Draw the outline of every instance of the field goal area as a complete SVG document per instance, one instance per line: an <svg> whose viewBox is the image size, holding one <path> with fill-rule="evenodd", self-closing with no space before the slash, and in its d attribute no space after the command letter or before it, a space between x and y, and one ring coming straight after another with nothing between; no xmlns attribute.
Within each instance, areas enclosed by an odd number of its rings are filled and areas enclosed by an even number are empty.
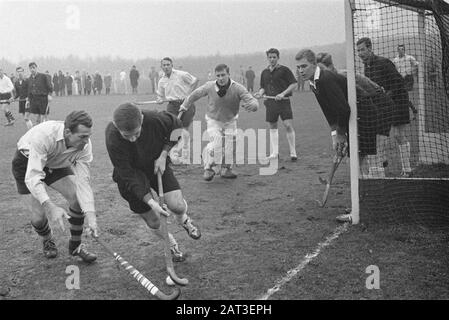
<svg viewBox="0 0 449 320"><path fill-rule="evenodd" d="M399 71L397 58L399 46L404 46L406 55L412 55L419 65L406 80L413 79L413 85L407 87L407 81L403 81L408 95L408 99L418 112L414 113L410 107L410 124L406 126L405 134L406 142L395 139L392 135L376 135L375 144L376 154L363 157L351 157L351 185L353 216L353 223L358 223L360 215L370 213L393 222L402 221L441 226L442 220L447 224L449 220L449 28L449 4L442 0L345 0L348 85L348 99L351 107L350 134L351 155L360 153L362 140L361 136L360 107L356 90L356 74L365 75L365 66L358 54L356 42L360 39L366 37L371 39L373 54L392 60ZM372 121L373 130L378 130L381 121L395 117L394 113L379 117L379 110L374 113ZM403 173L410 167L412 172Z"/></svg>

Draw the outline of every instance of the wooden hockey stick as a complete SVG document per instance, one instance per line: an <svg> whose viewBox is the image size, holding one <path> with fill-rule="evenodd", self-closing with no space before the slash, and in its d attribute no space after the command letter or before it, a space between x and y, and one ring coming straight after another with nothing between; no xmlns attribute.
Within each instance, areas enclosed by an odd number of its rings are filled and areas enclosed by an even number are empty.
<svg viewBox="0 0 449 320"><path fill-rule="evenodd" d="M179 278L176 274L171 256L169 234L168 236L167 220L166 216L162 215L160 217L160 226L164 239L164 250L165 260L167 272L170 277L173 281L175 283L179 285L184 286L188 284L188 278ZM165 201L162 180L162 175L159 171L157 174L158 183L159 201L159 205L164 208Z"/></svg>
<svg viewBox="0 0 449 320"><path fill-rule="evenodd" d="M177 286L171 294L167 295L161 291L148 279L142 274L133 266L125 260L118 254L112 250L98 237L93 236L96 241L109 253L119 262L121 266L123 266L128 273L134 278L151 294L162 300L174 300L179 297L181 292Z"/></svg>
<svg viewBox="0 0 449 320"><path fill-rule="evenodd" d="M343 156L335 155L333 159L333 161L331 169L327 180L320 177L319 178L320 183L325 184L326 186L323 196L321 201L317 199L317 201L320 206L320 207L324 207L326 203L328 198L329 192L334 175L343 158Z"/></svg>

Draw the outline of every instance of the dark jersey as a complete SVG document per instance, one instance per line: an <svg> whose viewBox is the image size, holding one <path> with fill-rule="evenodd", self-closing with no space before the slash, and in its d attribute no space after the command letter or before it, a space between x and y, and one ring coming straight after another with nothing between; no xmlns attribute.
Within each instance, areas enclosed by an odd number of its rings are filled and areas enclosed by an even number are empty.
<svg viewBox="0 0 449 320"><path fill-rule="evenodd" d="M264 69L261 74L260 87L264 89L266 95L271 96L275 96L286 90L290 85L297 82L291 70L287 66L279 65L272 70L271 72L269 68ZM291 93L288 95L291 96Z"/></svg>
<svg viewBox="0 0 449 320"><path fill-rule="evenodd" d="M141 176L142 174L150 176L154 174L154 161L158 159L165 145L174 146L177 142L177 136L171 139L172 132L177 129L182 127L182 122L175 116L165 111L160 112L144 110L142 113L144 117L140 136L135 142L131 142L123 138L118 130L111 121L107 126L105 134L106 147L113 166L113 181L123 181L129 190L139 199L143 199L147 192L145 181Z"/></svg>

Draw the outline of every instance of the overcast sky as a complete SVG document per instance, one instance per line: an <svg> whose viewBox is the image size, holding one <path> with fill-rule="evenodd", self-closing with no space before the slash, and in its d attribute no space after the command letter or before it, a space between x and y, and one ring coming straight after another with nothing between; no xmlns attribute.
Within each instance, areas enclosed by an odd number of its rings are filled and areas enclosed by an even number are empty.
<svg viewBox="0 0 449 320"><path fill-rule="evenodd" d="M115 0L89 1L10 1L0 0L0 56L14 61L23 58L30 58L38 56L65 56L72 54L82 56L120 56L134 59L147 57L158 58L165 56L179 57L193 55L227 54L257 52L272 47L284 49L340 42L344 42L344 0L274 0L270 1L254 0L193 1L187 0L170 1L136 0L121 1Z"/></svg>

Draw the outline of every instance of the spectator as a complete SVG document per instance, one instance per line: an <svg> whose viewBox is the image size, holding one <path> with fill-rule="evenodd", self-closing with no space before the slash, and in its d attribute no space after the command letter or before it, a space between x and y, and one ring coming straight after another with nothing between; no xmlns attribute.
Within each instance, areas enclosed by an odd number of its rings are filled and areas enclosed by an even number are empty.
<svg viewBox="0 0 449 320"><path fill-rule="evenodd" d="M112 77L110 73L109 72L105 75L104 79L104 83L106 92L106 95L109 95L110 93L110 91L112 83Z"/></svg>
<svg viewBox="0 0 449 320"><path fill-rule="evenodd" d="M138 81L140 76L140 75L135 65L133 65L129 75L132 88L132 92L133 94L137 94Z"/></svg>
<svg viewBox="0 0 449 320"><path fill-rule="evenodd" d="M157 93L156 92L157 85L159 81L159 73L156 71L154 65L152 68L151 66L151 71L149 75L150 80L151 84L151 89L152 89L151 93L153 94Z"/></svg>
<svg viewBox="0 0 449 320"><path fill-rule="evenodd" d="M254 71L253 71L251 66L249 66L248 69L245 74L247 87L248 92L252 93L254 90L254 83L255 75Z"/></svg>
<svg viewBox="0 0 449 320"><path fill-rule="evenodd" d="M73 79L71 75L70 76L68 72L66 72L65 83L68 97L72 95L72 91Z"/></svg>

